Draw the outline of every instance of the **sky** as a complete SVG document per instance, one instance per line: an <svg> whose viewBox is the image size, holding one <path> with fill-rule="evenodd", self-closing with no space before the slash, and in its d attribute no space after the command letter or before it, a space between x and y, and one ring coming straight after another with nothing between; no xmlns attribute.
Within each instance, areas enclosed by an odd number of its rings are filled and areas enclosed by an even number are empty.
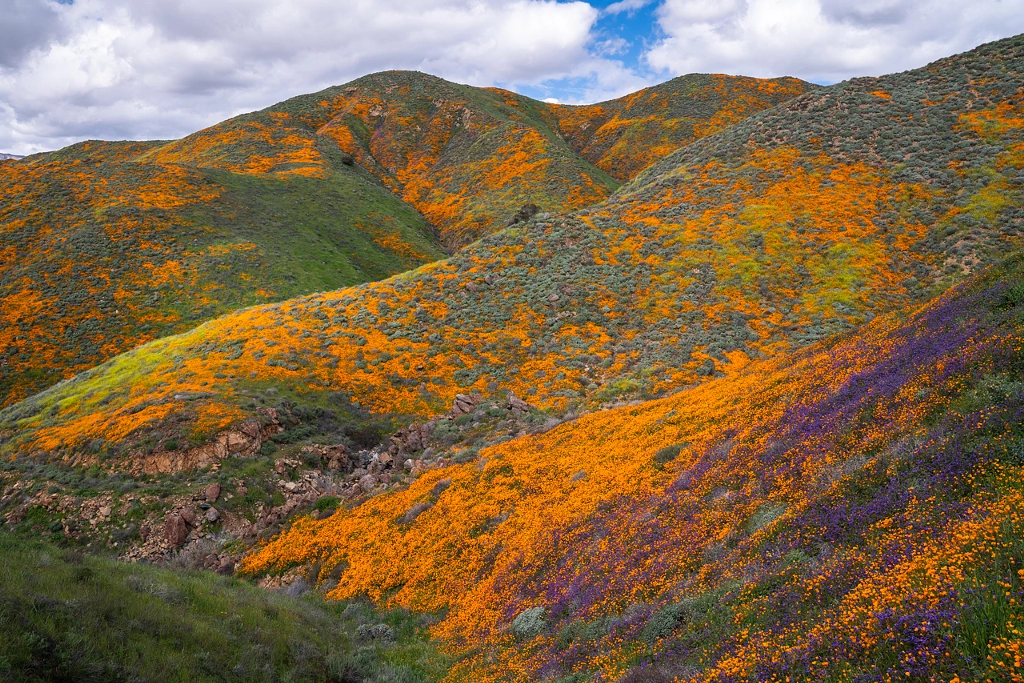
<svg viewBox="0 0 1024 683"><path fill-rule="evenodd" d="M821 84L915 68L982 43L1024 32L1024 0L457 0L20 0L0 0L0 152L23 154L56 149L84 139L173 139L239 114L385 69L416 69L462 83L501 86L539 99L586 104L612 98L688 73L722 73L762 77L793 76Z"/></svg>

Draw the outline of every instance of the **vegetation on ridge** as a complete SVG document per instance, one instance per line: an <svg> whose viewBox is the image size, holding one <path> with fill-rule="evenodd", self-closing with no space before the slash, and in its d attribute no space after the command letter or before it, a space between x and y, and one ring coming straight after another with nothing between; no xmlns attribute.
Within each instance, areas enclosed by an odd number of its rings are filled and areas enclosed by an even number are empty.
<svg viewBox="0 0 1024 683"><path fill-rule="evenodd" d="M9 404L148 340L182 331L229 310L382 278L443 256L426 216L452 248L501 228L523 204L538 203L548 209L575 209L606 198L622 179L661 155L743 115L775 104L805 89L803 82L691 76L590 108L554 107L503 91L461 86L415 72L384 72L226 121L177 141L130 143L88 142L0 167L0 351L0 405ZM591 158L611 175L587 162Z"/></svg>
<svg viewBox="0 0 1024 683"><path fill-rule="evenodd" d="M1024 39L1014 37L906 74L851 82L803 96L686 147L642 174L606 202L571 216L548 213L482 239L448 259L386 281L247 310L215 320L185 335L159 340L0 413L0 442L7 450L73 452L98 439L115 445L154 433L209 434L257 410L268 387L302 403L340 412L350 403L379 415L428 415L444 412L457 392L516 393L540 407L556 410L669 392L791 346L803 345L858 325L877 313L916 301L1011 248L1022 229L1021 174L1024 170L1021 73Z"/></svg>

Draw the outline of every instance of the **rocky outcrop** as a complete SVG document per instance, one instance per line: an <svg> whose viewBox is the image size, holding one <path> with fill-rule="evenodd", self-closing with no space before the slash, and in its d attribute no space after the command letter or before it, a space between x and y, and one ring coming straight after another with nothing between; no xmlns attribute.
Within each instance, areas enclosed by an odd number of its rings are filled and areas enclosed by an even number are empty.
<svg viewBox="0 0 1024 683"><path fill-rule="evenodd" d="M317 454L328 471L345 473L350 472L356 467L347 448L344 445L338 444L336 445L314 445L304 446L300 451L305 454Z"/></svg>
<svg viewBox="0 0 1024 683"><path fill-rule="evenodd" d="M218 434L206 444L187 450L176 450L150 454L133 453L131 470L133 474L172 474L182 471L200 469L228 457L250 457L259 453L260 447L274 435L282 431L276 411L267 408L264 412L266 422L254 419L246 421Z"/></svg>

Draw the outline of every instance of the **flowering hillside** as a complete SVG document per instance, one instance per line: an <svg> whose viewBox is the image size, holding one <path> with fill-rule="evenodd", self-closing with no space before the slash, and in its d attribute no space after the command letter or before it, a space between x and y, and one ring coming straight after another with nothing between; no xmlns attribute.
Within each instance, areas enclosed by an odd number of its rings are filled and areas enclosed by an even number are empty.
<svg viewBox="0 0 1024 683"><path fill-rule="evenodd" d="M145 157L164 143L121 143L87 142L56 152L0 165L0 405L9 404L151 339L188 329L203 321L236 308L381 278L443 256L434 233L419 214L379 186L371 176L334 159L320 177L216 172L178 163L157 163Z"/></svg>
<svg viewBox="0 0 1024 683"><path fill-rule="evenodd" d="M735 373L664 399L589 415L545 433L481 450L478 461L428 473L402 492L384 495L320 521L306 517L245 560L244 571L263 572L315 564L321 580L334 579L331 598L367 595L383 604L445 615L434 631L460 659L449 681L887 681L1022 680L1024 608L1024 382L1024 259L1017 257L911 313L880 317L855 334L754 363Z"/></svg>
<svg viewBox="0 0 1024 683"><path fill-rule="evenodd" d="M338 146L436 225L445 244L456 249L501 228L520 207L529 202L550 210L574 210L606 198L622 182L671 151L754 113L797 96L812 86L796 79L765 80L719 76L686 76L611 102L581 107L545 104L504 90L473 88L417 72L393 71L370 75L318 93L297 97L263 111L233 119L154 151L150 158L245 171L280 171L316 176L322 172L324 143Z"/></svg>
<svg viewBox="0 0 1024 683"><path fill-rule="evenodd" d="M551 105L549 109L556 119L559 131L584 158L622 182L628 181L649 165L688 143L721 130L760 110L769 108L813 89L810 84L793 78L759 79L718 75L694 74L681 77L618 99L587 106Z"/></svg>
<svg viewBox="0 0 1024 683"><path fill-rule="evenodd" d="M404 420L443 412L460 391L503 396L508 389L543 409L561 411L662 394L741 367L746 362L853 328L880 313L921 300L1014 248L1022 227L1024 37L994 43L914 72L845 83L799 97L683 148L637 177L605 202L574 214L545 214L484 238L450 258L385 281L241 311L179 336L158 340L0 413L0 439L8 451L75 453L85 444L125 444L174 436L196 441L258 410L271 394L337 414L357 409Z"/></svg>
<svg viewBox="0 0 1024 683"><path fill-rule="evenodd" d="M554 107L508 92L462 86L416 72L384 72L227 121L177 141L126 143L88 142L0 167L0 379L0 406L11 403L151 339L186 330L207 319L244 306L375 280L443 257L438 239L455 248L502 228L525 203L551 209L576 209L606 198L619 183L659 157L742 116L776 104L803 91L808 85L796 80L770 81L725 77L686 77L595 107ZM595 125L584 135L584 119Z"/></svg>

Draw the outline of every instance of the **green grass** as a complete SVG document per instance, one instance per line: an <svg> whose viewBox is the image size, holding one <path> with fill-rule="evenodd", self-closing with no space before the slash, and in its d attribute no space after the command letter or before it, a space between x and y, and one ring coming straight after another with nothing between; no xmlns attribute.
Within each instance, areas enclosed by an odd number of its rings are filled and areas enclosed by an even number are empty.
<svg viewBox="0 0 1024 683"><path fill-rule="evenodd" d="M362 681L410 683L435 680L445 673L446 662L425 635L428 621L401 611L380 612L363 602L327 603L313 591L300 598L260 589L233 578L198 572L182 572L145 565L130 565L95 556L85 556L38 542L18 540L6 534L0 536L0 678L12 681ZM379 624L388 624L392 638L370 638L366 631Z"/></svg>

